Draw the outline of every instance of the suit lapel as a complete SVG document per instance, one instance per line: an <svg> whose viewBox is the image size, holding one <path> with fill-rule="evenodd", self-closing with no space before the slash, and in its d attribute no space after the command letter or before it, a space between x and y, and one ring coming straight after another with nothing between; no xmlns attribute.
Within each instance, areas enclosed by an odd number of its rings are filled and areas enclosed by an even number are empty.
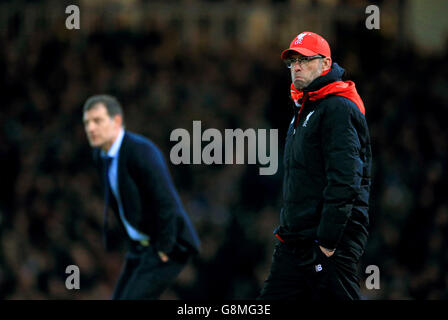
<svg viewBox="0 0 448 320"><path fill-rule="evenodd" d="M125 132L119 153L117 169L117 180L120 197L121 201L125 214L126 214L126 196L125 198L126 190L126 186L125 188L126 180L126 167L128 143L129 137L127 132L125 130Z"/></svg>
<svg viewBox="0 0 448 320"><path fill-rule="evenodd" d="M92 155L94 166L98 169L102 167L102 162L100 158L100 149L98 148L94 148L92 152Z"/></svg>

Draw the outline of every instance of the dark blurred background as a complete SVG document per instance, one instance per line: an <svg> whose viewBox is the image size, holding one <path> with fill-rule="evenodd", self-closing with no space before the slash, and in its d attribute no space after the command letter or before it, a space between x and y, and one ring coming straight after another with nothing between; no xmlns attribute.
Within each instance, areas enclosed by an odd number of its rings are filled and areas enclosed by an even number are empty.
<svg viewBox="0 0 448 320"><path fill-rule="evenodd" d="M268 273L275 240L272 233L279 219L282 172L281 163L285 133L292 116L292 104L289 98L290 76L279 55L301 31L313 31L324 36L330 43L334 60L347 70L346 78L354 80L366 106L366 116L370 129L374 159L370 217L370 237L360 270L363 297L367 299L448 299L448 232L447 173L448 43L447 2L410 0L381 1L295 0L233 1L229 0L113 1L0 1L0 89L2 100L0 108L0 299L109 299L121 268L124 247L118 240L112 252L105 253L101 240L103 200L97 175L92 166L91 153L82 127L82 105L89 96L100 93L114 94L124 105L127 128L150 138L161 148L169 163L170 132L178 127L192 132L192 120L202 120L202 128L258 128L279 130L279 170L274 176L260 176L257 165L169 165L183 202L201 237L203 251L180 275L177 282L163 295L163 299L251 299L256 297ZM80 267L82 289L69 291L65 287L65 268L72 263ZM367 290L364 283L366 266L376 264L381 272L381 290ZM79 5L81 15L81 30L67 30L65 7L70 4ZM381 11L380 30L367 30L365 7L376 4Z"/></svg>

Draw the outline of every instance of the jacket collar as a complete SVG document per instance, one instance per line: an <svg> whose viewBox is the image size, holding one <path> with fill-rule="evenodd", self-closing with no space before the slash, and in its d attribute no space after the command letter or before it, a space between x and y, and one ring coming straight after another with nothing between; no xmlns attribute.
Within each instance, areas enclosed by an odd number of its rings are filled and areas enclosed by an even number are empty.
<svg viewBox="0 0 448 320"><path fill-rule="evenodd" d="M107 153L107 156L113 158L117 157L119 155L120 151L123 141L125 134L125 130L122 128L121 128L118 135L113 144ZM101 156L105 158L106 154L104 151L101 151Z"/></svg>

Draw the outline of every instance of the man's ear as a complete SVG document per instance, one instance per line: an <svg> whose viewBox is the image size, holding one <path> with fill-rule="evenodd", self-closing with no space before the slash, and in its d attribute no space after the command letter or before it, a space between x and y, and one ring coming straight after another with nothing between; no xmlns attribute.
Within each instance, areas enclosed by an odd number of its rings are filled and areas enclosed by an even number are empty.
<svg viewBox="0 0 448 320"><path fill-rule="evenodd" d="M323 62L322 69L323 73L324 72L330 69L331 67L332 62L331 58L327 57L325 57L322 62Z"/></svg>
<svg viewBox="0 0 448 320"><path fill-rule="evenodd" d="M123 119L122 115L118 114L114 116L114 121L117 126L122 127L123 123Z"/></svg>

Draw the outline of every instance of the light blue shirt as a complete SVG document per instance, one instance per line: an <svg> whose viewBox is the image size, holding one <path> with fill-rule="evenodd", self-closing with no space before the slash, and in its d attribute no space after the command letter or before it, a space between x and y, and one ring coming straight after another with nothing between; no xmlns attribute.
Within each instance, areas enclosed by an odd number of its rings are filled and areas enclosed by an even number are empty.
<svg viewBox="0 0 448 320"><path fill-rule="evenodd" d="M130 238L133 240L138 241L149 240L149 236L146 235L140 232L129 224L125 217L123 208L119 192L118 169L119 156L119 152L121 147L124 136L124 130L123 127L120 131L118 136L109 150L107 156L111 157L112 159L109 169L108 176L112 191L118 205L120 217ZM105 154L102 150L102 155L105 156Z"/></svg>

